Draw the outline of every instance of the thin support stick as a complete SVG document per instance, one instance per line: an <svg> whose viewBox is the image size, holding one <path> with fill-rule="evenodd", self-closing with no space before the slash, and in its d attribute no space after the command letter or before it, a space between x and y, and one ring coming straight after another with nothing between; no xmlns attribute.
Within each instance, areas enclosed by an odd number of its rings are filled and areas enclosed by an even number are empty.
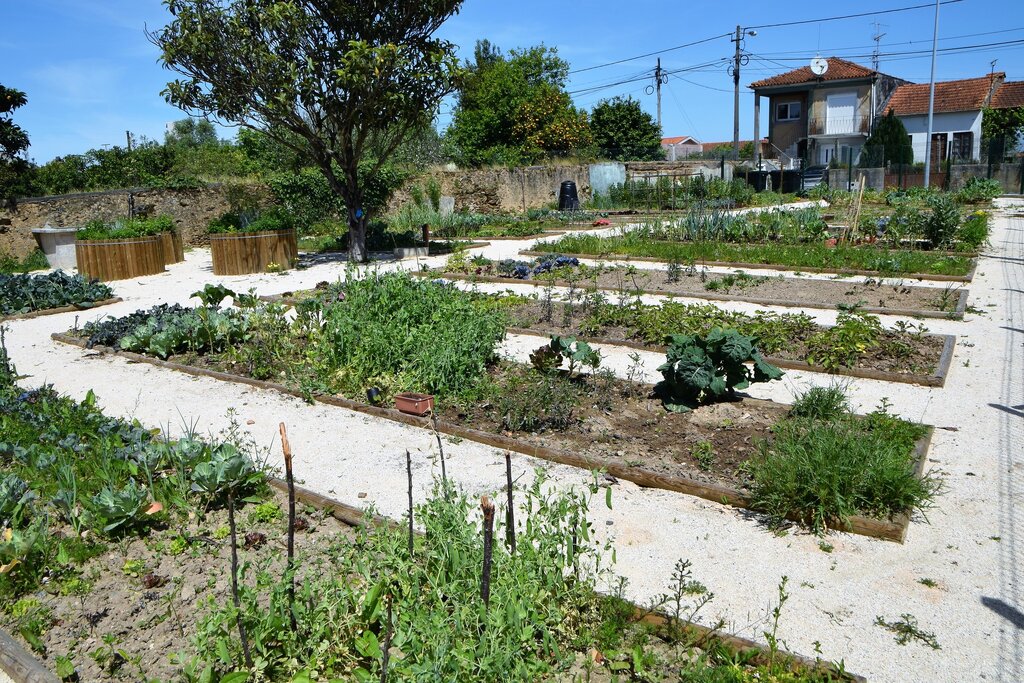
<svg viewBox="0 0 1024 683"><path fill-rule="evenodd" d="M389 592L385 598L387 607L386 612L386 620L384 638L382 649L382 666L380 679L380 683L386 683L390 656L389 650L390 650L393 628L393 601L392 596Z"/></svg>
<svg viewBox="0 0 1024 683"><path fill-rule="evenodd" d="M506 517L506 542L509 548L510 554L514 555L516 551L516 542L514 512L514 503L513 484L511 464L511 453L505 450L506 472L507 504Z"/></svg>
<svg viewBox="0 0 1024 683"><path fill-rule="evenodd" d="M295 492L292 461L292 453L286 430L286 425L282 422L279 426L286 471L286 481L288 489L288 526L287 549L287 565L286 570L289 582L288 600L290 623L293 632L297 632L297 623L295 613L294 549L295 529Z"/></svg>
<svg viewBox="0 0 1024 683"><path fill-rule="evenodd" d="M481 507L483 514L484 552L481 582L481 595L485 608L489 608L490 588L490 578L492 562L493 538L493 530L495 507L486 495L481 500Z"/></svg>
<svg viewBox="0 0 1024 683"><path fill-rule="evenodd" d="M406 450L408 485L408 550L410 558L414 555L414 521L413 498L413 482L411 466L411 456L410 451Z"/></svg>
<svg viewBox="0 0 1024 683"><path fill-rule="evenodd" d="M448 482L446 474L446 464L442 440L438 427L438 421L436 416L431 410L431 417L434 434L436 438L439 449L442 481L446 499L448 496Z"/></svg>
<svg viewBox="0 0 1024 683"><path fill-rule="evenodd" d="M250 672L254 667L253 661L249 646L248 640L242 619L242 614L238 586L238 566L236 526L235 521L233 492L228 490L228 506L231 549L231 573L233 601L236 609L236 620L246 665Z"/></svg>

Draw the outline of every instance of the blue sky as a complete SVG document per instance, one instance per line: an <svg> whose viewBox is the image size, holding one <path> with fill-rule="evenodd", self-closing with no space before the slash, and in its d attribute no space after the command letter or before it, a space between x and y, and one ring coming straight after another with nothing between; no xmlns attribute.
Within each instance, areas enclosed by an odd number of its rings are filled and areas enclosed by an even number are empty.
<svg viewBox="0 0 1024 683"><path fill-rule="evenodd" d="M461 55L470 56L476 39L486 38L505 50L542 43L556 47L575 71L727 33L737 26L786 25L761 29L745 42L752 59L742 72L742 84L805 64L815 53L852 57L869 66L876 20L881 24L881 70L919 83L928 81L933 17L931 8L837 21L791 25L798 21L926 4L927 0L865 0L855 3L792 3L655 0L595 0L580 2L466 0L461 13L444 26L442 34L460 46ZM145 40L144 27L160 28L169 18L159 0L0 0L0 83L26 91L30 102L15 115L32 139L30 154L37 162L107 144L123 144L126 130L160 140L166 123L184 116L165 103L159 94L170 74L159 66L156 49ZM970 48L938 54L937 75L939 81L988 74L991 60L1012 80L1024 80L1024 3L1020 0L966 0L941 6L939 48ZM705 141L729 140L732 133L732 83L721 60L732 55L732 43L724 36L702 44L661 54L662 66L668 70L690 69L672 75L663 90L663 121L665 135L693 135ZM656 57L650 57L572 74L569 88L579 106L590 108L604 97L631 94L654 114L655 96L646 94ZM752 135L752 95L744 87L741 105L741 135ZM444 105L438 121L442 127L450 121L450 105ZM647 75L648 79L589 90Z"/></svg>

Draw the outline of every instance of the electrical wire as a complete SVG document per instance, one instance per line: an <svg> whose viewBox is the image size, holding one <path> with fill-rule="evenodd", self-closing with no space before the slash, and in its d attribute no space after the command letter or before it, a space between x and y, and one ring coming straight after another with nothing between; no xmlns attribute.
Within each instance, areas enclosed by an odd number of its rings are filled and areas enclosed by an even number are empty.
<svg viewBox="0 0 1024 683"><path fill-rule="evenodd" d="M925 8L933 8L936 3L927 3L907 7L881 10L815 19L792 21L744 27L746 29L754 29L773 28L818 23L889 14ZM946 5L959 3L965 0L945 0L939 5Z"/></svg>
<svg viewBox="0 0 1024 683"><path fill-rule="evenodd" d="M614 61L569 71L569 74L580 73L637 60L673 51L706 43L726 37L730 36L732 33L724 33L681 45L676 46ZM960 0L954 0L959 2Z"/></svg>

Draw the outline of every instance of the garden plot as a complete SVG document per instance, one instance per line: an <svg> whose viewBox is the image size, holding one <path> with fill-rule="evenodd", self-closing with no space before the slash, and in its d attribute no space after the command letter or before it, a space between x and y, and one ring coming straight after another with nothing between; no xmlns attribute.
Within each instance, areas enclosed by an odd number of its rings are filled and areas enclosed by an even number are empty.
<svg viewBox="0 0 1024 683"><path fill-rule="evenodd" d="M967 306L969 291L960 285L951 283L943 287L917 287L883 278L862 278L856 281L759 275L739 270L732 272L714 272L696 265L670 264L666 267L639 268L629 265L581 264L577 258L552 255L535 258L532 262L509 260L495 262L482 256L467 259L462 255L450 258L445 267L428 272L430 276L462 279L474 282L509 283L522 282L540 287L566 287L572 290L600 290L632 295L643 294L753 303L760 305L832 309L839 307L856 307L867 312L892 315L962 319Z"/></svg>
<svg viewBox="0 0 1024 683"><path fill-rule="evenodd" d="M26 391L13 383L14 371L3 354L0 381L0 423L6 436L0 478L6 532L0 544L0 594L13 602L0 623L21 639L0 653L0 665L14 665L32 679L139 680L190 678L245 680L256 664L269 680L309 680L309 671L361 679L417 680L423 668L455 679L569 680L642 668L651 677L676 679L685 675L741 674L754 678L783 676L796 682L864 680L819 661L793 656L778 648L778 615L768 648L687 621L714 598L681 561L663 601L641 610L618 595L600 594L608 547L597 539L587 509L599 486L557 493L538 478L529 486L508 487L504 515L483 497L483 533L474 503L448 480L437 481L433 494L413 508L411 463L408 527L373 518L319 495L291 488L291 450L280 427L289 483L269 481L259 448L241 436L237 424L211 442L189 432L174 442L135 423L108 418L97 409L91 392L81 404L45 388ZM514 522L512 502L529 511L529 524ZM785 580L779 586L779 614L788 595ZM42 657L42 667L24 649Z"/></svg>
<svg viewBox="0 0 1024 683"><path fill-rule="evenodd" d="M44 274L0 274L0 323L9 320L35 317L79 310L84 310L119 302L110 287L95 280L90 280L80 275L69 275L60 270Z"/></svg>
<svg viewBox="0 0 1024 683"><path fill-rule="evenodd" d="M531 355L532 367L495 362L494 349L508 322L502 298L475 296L401 274L373 275L299 304L293 320L279 304L261 302L248 295L234 297L239 309L218 309L221 299L234 294L220 286L208 286L198 294L202 307L161 306L125 317L91 324L58 340L141 353L166 367L274 388L358 410L373 408L400 390L427 391L437 396L441 430L564 463L605 470L634 481L769 511L776 519L788 517L808 521L817 529L831 525L860 530L849 518L864 515L887 519L914 510L914 500L884 501L865 491L846 491L841 497L851 505L814 514L800 502L789 508L766 505L755 491L757 463L770 461L780 430L799 440L816 429L791 416L785 407L748 401L716 408L702 404L739 399L731 387L778 377L779 371L763 361L749 338L733 331L710 333L708 343L728 345L730 356L703 361L722 378L706 387L675 388L669 374L657 387L617 379L610 371L597 372L601 357L583 343L557 338ZM848 434L849 443L863 443L889 430L884 413L860 420L841 409L828 415L826 431ZM914 447L925 435L921 432L871 445L869 453L889 452L903 463L903 474L914 482L921 451ZM664 412L670 402L695 409ZM377 408L368 412L394 419L396 414ZM557 369L564 357L569 363L568 375ZM713 369L728 358L733 368ZM443 329L433 324L439 316L447 321ZM753 370L744 369L744 361L754 362ZM669 349L669 359L682 351ZM572 373L586 367L590 374ZM258 384L272 378L274 385Z"/></svg>

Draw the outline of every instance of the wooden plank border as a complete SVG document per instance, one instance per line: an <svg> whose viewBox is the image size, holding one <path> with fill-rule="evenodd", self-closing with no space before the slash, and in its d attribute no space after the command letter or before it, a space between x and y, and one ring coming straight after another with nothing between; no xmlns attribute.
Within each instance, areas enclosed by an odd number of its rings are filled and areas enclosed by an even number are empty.
<svg viewBox="0 0 1024 683"><path fill-rule="evenodd" d="M752 501L748 495L733 488L709 482L702 482L686 477L663 474L613 461L535 445L502 435L475 429L444 421L437 421L437 428L439 432L548 461L588 470L602 470L618 478L628 480L642 487L661 489L686 494L733 507L752 509ZM301 392L281 384L154 358L136 353L95 346L92 351L105 355L117 355L133 361L197 376L241 384L307 399ZM910 521L909 516L903 515L886 520L854 515L838 530L903 543ZM318 402L424 429L432 429L432 419L405 414L393 409L372 406L334 395L317 394L311 398ZM914 449L921 468L929 446L933 429L929 428L927 435L920 440ZM51 337L54 341L84 348L86 343L83 339L60 333L52 333Z"/></svg>
<svg viewBox="0 0 1024 683"><path fill-rule="evenodd" d="M89 311L99 307L118 303L124 301L119 296L94 302L87 305L70 305L56 308L46 309L8 316L0 317L0 323L17 320L22 320L69 312L76 312Z"/></svg>
<svg viewBox="0 0 1024 683"><path fill-rule="evenodd" d="M4 630L0 628L0 671L6 674L16 683L60 683L58 677L47 669L43 664L24 648L9 634Z"/></svg>
<svg viewBox="0 0 1024 683"><path fill-rule="evenodd" d="M710 301L737 302L766 306L793 308L809 308L825 310L836 310L836 306L819 302L761 298L724 294L680 293L654 289L640 289L639 294L677 298L686 298ZM956 307L953 312L922 309L901 309L877 307L861 307L858 309L872 314L923 318L963 319L969 292L961 289ZM549 283L531 279L525 280L483 275L469 275L458 273L426 273L417 271L410 274L420 277L427 277L486 283L528 285L540 288L545 286ZM565 280L551 280L551 285L561 287L569 287L570 283ZM605 292L616 291L604 288L599 290ZM800 282L813 282L813 280L803 280ZM588 289L580 287L577 283L577 289ZM632 288L631 294L638 292Z"/></svg>
<svg viewBox="0 0 1024 683"><path fill-rule="evenodd" d="M921 273L886 274L879 271L848 269L833 269L814 267L796 267L777 264L719 261L701 261L699 265L745 269L762 269L795 272L823 273L839 275L856 275L876 277L901 277L911 279L945 282L961 282L968 283L972 281L978 265L976 258L967 275L961 276ZM519 255L533 257L545 256L554 254L592 260L597 259L613 261L632 261L669 264L669 262L659 258L624 255L611 253L599 254L586 254L555 252L543 252L528 250L522 250Z"/></svg>

